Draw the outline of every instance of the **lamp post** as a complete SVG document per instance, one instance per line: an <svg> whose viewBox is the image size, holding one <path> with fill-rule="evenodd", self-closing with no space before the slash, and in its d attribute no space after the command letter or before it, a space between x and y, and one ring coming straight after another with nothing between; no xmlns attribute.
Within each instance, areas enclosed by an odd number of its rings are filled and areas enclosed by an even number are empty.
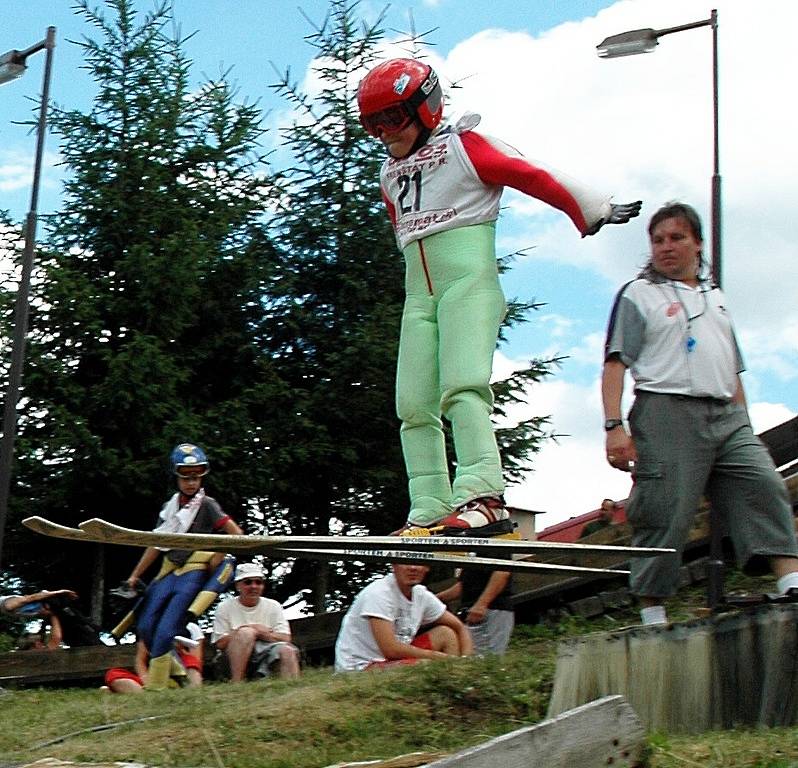
<svg viewBox="0 0 798 768"><path fill-rule="evenodd" d="M709 19L659 30L649 29L633 30L608 37L597 46L597 52L600 58L614 58L654 51L660 38L666 35L706 26L712 28L713 98L713 169L711 193L711 234L712 242L711 271L714 282L720 287L722 275L721 240L721 178L719 168L718 67L718 12L713 8ZM715 507L710 506L710 553L707 569L708 584L707 599L709 607L714 609L724 601L721 521Z"/></svg>
<svg viewBox="0 0 798 768"><path fill-rule="evenodd" d="M643 53L653 52L658 44L658 40L663 36L691 29L708 26L712 27L713 87L713 167L711 208L712 220L711 224L712 242L711 269L713 279L717 285L721 286L721 178L719 169L718 92L718 12L713 9L709 19L690 23L660 30L648 29L633 30L608 37L596 47L600 58L615 58Z"/></svg>
<svg viewBox="0 0 798 768"><path fill-rule="evenodd" d="M46 52L41 100L37 130L37 142L30 205L25 224L21 274L15 303L11 361L9 369L8 386L3 408L3 425L0 443L0 566L2 562L4 533L7 517L13 455L17 421L17 408L24 360L29 308L29 290L34 259L37 219L37 208L43 156L47 111L56 28L51 26L43 40L22 51L12 50L0 56L0 85L22 76L26 68L26 58L42 50Z"/></svg>

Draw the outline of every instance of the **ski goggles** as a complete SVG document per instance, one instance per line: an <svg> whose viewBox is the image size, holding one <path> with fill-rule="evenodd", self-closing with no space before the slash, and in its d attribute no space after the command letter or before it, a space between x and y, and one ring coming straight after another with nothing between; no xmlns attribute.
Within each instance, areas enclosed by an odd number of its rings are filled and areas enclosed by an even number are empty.
<svg viewBox="0 0 798 768"><path fill-rule="evenodd" d="M398 103L377 112L367 115L360 115L361 123L368 134L374 137L379 137L381 133L392 134L400 131L407 127L415 117L406 104Z"/></svg>
<svg viewBox="0 0 798 768"><path fill-rule="evenodd" d="M199 479L208 473L208 468L204 465L197 465L199 466L187 467L178 467L176 470L176 475L180 478L187 480Z"/></svg>

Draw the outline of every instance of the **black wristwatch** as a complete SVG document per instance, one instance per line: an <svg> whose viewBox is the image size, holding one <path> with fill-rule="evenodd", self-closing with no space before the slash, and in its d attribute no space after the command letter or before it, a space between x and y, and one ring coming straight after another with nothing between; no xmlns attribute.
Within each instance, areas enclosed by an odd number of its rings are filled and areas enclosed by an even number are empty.
<svg viewBox="0 0 798 768"><path fill-rule="evenodd" d="M622 419L616 418L611 419L607 419L604 423L604 430L608 432L622 425L623 423Z"/></svg>

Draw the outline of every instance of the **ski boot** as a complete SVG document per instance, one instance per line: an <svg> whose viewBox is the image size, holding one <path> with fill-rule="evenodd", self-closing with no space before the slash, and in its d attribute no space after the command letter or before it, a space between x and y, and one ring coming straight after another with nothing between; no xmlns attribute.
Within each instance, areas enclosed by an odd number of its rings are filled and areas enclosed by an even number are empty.
<svg viewBox="0 0 798 768"><path fill-rule="evenodd" d="M514 532L515 525L512 521L504 502L503 496L489 496L475 499L460 505L448 516L428 528L408 522L405 527L396 533L401 536L465 536L485 538L499 537L504 538L520 538L520 534Z"/></svg>

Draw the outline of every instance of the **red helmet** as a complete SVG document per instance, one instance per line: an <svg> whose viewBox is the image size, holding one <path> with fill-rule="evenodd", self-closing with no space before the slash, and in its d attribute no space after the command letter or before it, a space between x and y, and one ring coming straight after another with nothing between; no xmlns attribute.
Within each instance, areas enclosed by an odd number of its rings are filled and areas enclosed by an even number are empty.
<svg viewBox="0 0 798 768"><path fill-rule="evenodd" d="M381 131L392 133L403 129L416 117L426 129L433 130L441 122L443 111L443 96L437 75L429 65L413 59L400 58L386 61L372 69L360 82L357 96L361 122L368 133L377 137Z"/></svg>

